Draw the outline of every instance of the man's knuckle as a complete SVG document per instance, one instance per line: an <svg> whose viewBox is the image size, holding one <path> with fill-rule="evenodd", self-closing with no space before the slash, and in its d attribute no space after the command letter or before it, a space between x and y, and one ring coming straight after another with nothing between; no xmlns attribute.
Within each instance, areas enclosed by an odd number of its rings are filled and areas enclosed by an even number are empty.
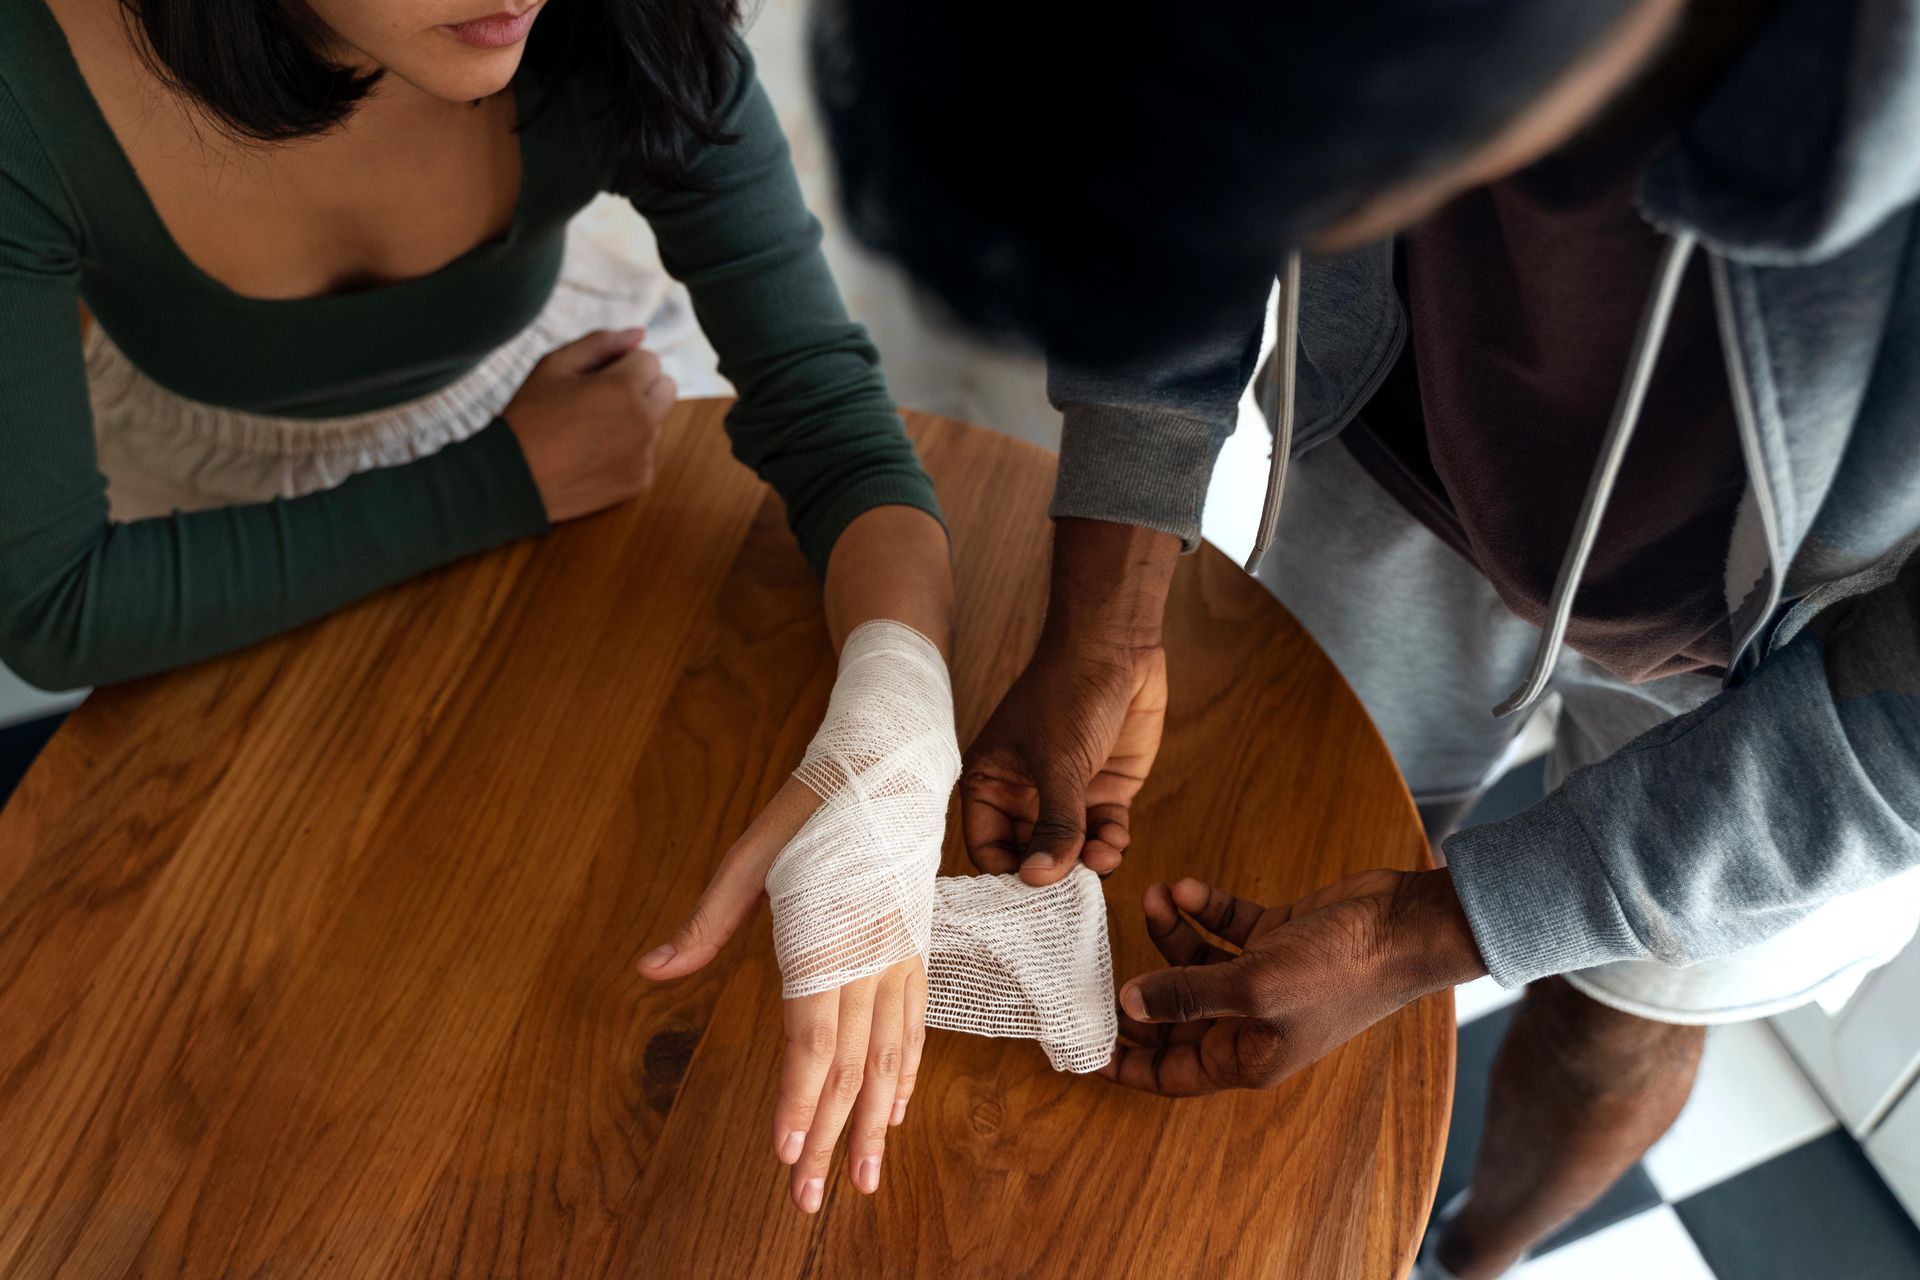
<svg viewBox="0 0 1920 1280"><path fill-rule="evenodd" d="M1267 1089L1278 1085L1285 1077L1287 1073L1276 1065L1268 1064L1248 1067L1243 1063L1242 1078L1247 1087L1258 1089Z"/></svg>
<svg viewBox="0 0 1920 1280"><path fill-rule="evenodd" d="M1194 986L1191 976L1183 970L1175 971L1168 988L1172 1020L1183 1022L1191 1021L1201 1016L1202 1005Z"/></svg>
<svg viewBox="0 0 1920 1280"><path fill-rule="evenodd" d="M1057 814L1043 814L1037 818L1033 826L1032 836L1034 840L1055 839L1068 839L1078 836L1084 835L1084 827L1079 821Z"/></svg>
<svg viewBox="0 0 1920 1280"><path fill-rule="evenodd" d="M1291 1074L1293 1065L1287 1045L1283 1037L1264 1035L1241 1036L1238 1046L1238 1059L1242 1076L1256 1087L1270 1087L1277 1084Z"/></svg>

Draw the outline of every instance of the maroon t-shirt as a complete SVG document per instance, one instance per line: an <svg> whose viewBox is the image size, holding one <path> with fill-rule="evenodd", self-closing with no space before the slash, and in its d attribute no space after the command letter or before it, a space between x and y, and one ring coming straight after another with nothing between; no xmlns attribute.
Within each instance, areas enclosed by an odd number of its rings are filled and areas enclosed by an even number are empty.
<svg viewBox="0 0 1920 1280"><path fill-rule="evenodd" d="M1404 234L1398 271L1412 335L1398 364L1344 438L1357 459L1416 516L1479 567L1514 614L1540 625L1621 383L1664 241L1631 205L1637 179L1661 138L1642 134L1550 158L1510 178L1460 197ZM1684 278L1641 415L1575 601L1567 642L1625 680L1637 682L1686 671L1722 672L1731 650L1723 581L1732 525L1745 477L1704 255L1696 255Z"/></svg>

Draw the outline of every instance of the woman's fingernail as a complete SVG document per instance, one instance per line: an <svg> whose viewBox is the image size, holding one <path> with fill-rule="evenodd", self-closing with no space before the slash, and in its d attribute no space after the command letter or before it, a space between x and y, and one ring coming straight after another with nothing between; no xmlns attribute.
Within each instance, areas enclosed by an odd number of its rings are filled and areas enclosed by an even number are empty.
<svg viewBox="0 0 1920 1280"><path fill-rule="evenodd" d="M860 1190L870 1194L876 1191L878 1186L880 1158L876 1156L868 1156L859 1161L856 1170L856 1182Z"/></svg>
<svg viewBox="0 0 1920 1280"><path fill-rule="evenodd" d="M803 1183L800 1206L804 1212L811 1214L819 1210L823 1201L824 1187L824 1178L810 1178Z"/></svg>
<svg viewBox="0 0 1920 1280"><path fill-rule="evenodd" d="M1054 859L1050 854L1042 853L1033 853L1026 860L1026 865L1041 870L1051 870L1054 865Z"/></svg>
<svg viewBox="0 0 1920 1280"><path fill-rule="evenodd" d="M782 1162L790 1165L796 1162L800 1156L806 1135L804 1131L790 1132L780 1146L779 1155Z"/></svg>
<svg viewBox="0 0 1920 1280"><path fill-rule="evenodd" d="M903 1122L907 1106L907 1101L904 1097L894 1101L890 1119L890 1125L897 1126Z"/></svg>
<svg viewBox="0 0 1920 1280"><path fill-rule="evenodd" d="M670 943L664 943L647 953L637 962L640 968L650 968L657 967L672 959L675 954L675 947Z"/></svg>
<svg viewBox="0 0 1920 1280"><path fill-rule="evenodd" d="M1129 1016L1139 1020L1146 1021L1148 1016L1144 1006L1144 1001L1137 987L1130 986L1122 990L1120 1001L1122 1007Z"/></svg>

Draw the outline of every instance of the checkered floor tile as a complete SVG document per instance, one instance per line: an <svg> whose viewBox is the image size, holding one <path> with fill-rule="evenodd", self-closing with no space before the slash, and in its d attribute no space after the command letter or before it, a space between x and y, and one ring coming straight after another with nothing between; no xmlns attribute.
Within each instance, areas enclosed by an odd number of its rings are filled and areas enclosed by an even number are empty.
<svg viewBox="0 0 1920 1280"><path fill-rule="evenodd" d="M1515 1280L1613 1280L1623 1276L1683 1280L1913 1280L1920 1275L1920 1231L1887 1189L1850 1135L1841 1130L1764 1023L1712 1028L1694 1095L1676 1126L1604 1198L1542 1247L1536 1258L1512 1274ZM1463 992L1453 1124L1438 1199L1443 1204L1464 1187L1484 1123L1484 1092L1494 1053L1512 1013L1507 1001L1482 989Z"/></svg>
<svg viewBox="0 0 1920 1280"><path fill-rule="evenodd" d="M1509 1274L1515 1280L1920 1280L1920 1227L1915 1224L1764 1022L1711 1027L1693 1095L1673 1128L1600 1201L1541 1247L1532 1260ZM1445 1205L1465 1186L1485 1122L1485 1090L1495 1053L1518 996L1485 979L1456 989L1459 1042L1453 1121L1437 1201ZM1473 818L1493 821L1539 798L1538 764L1513 771L1483 801Z"/></svg>

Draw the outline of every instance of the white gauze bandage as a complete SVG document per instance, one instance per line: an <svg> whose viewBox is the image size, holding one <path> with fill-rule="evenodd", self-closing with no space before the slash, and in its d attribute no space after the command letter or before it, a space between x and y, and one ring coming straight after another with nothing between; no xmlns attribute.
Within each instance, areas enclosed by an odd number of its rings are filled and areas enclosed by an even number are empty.
<svg viewBox="0 0 1920 1280"><path fill-rule="evenodd" d="M1118 1031L1104 900L1098 875L1078 864L1065 878L1041 889L1026 885L1014 874L938 878L928 974L927 1026L986 1036L1038 1039L1055 1071L1092 1073L1110 1060Z"/></svg>
<svg viewBox="0 0 1920 1280"><path fill-rule="evenodd" d="M1013 876L937 877L948 799L960 769L948 672L936 646L903 623L875 619L848 636L825 719L795 773L823 802L773 862L766 879L785 999L832 990L917 955L926 963L929 991L927 1025L973 1033L1038 1039L1057 1070L1091 1071L1108 1061L1116 1032L1105 910L1097 877L1082 867L1055 885L1033 890Z"/></svg>

